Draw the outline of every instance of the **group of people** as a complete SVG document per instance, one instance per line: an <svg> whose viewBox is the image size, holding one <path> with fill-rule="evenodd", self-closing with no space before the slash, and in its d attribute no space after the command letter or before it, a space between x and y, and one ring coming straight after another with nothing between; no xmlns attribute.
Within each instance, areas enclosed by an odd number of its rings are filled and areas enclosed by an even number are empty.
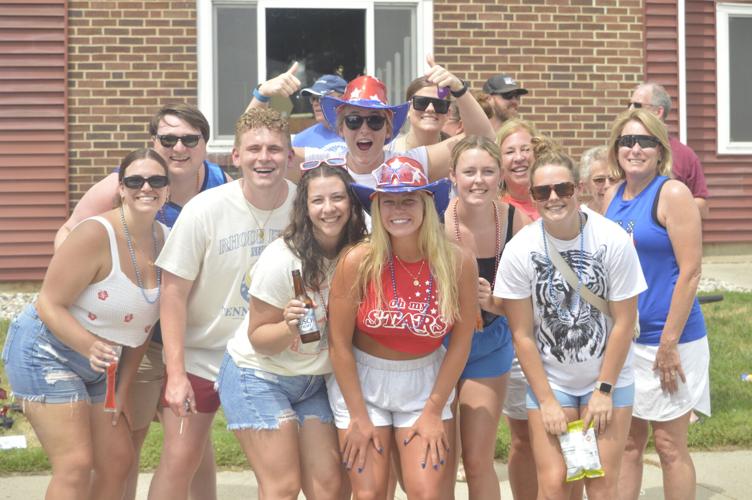
<svg viewBox="0 0 752 500"><path fill-rule="evenodd" d="M694 498L694 470L685 439L692 409L709 414L708 348L703 317L694 296L700 276L702 197L672 177L673 145L661 120L671 107L654 99L661 89L653 85L638 87L627 111L615 120L607 145L584 154L579 167L555 142L515 115L525 90L508 74L490 78L480 93L428 57L428 71L409 85L405 104L389 105L383 82L365 75L348 82L327 74L306 89L319 123L291 140L286 119L267 107L272 96L288 96L302 89L294 68L259 85L236 124L232 160L242 177L234 181L205 157L210 125L195 106L184 104L162 107L149 123L151 147L129 153L117 169L87 192L55 239L56 249L38 298L11 324L2 357L12 387L51 461L53 474L46 498L134 499L140 446L156 416L165 430L162 454L149 489L149 499L216 499L211 424L220 405L257 478L260 498L389 498L398 483L410 498L450 498L461 458L470 498L501 498L493 463L498 423L504 412L512 435L508 472L515 498L582 498L582 483L569 483L558 438L575 419L595 428L604 477L584 480L588 498L638 498L643 454L651 426L663 469L666 498ZM106 371L118 363L114 411L105 413ZM301 335L303 327L319 331L316 340ZM296 290L297 271L308 302Z"/></svg>

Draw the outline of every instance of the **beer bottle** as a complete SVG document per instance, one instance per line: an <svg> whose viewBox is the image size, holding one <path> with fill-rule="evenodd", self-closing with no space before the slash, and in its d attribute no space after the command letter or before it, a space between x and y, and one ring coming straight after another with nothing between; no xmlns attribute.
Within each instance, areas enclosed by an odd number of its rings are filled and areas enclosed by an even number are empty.
<svg viewBox="0 0 752 500"><path fill-rule="evenodd" d="M316 319L313 302L306 292L303 283L300 270L293 270L292 273L294 288L295 298L305 304L306 311L304 315L299 321L298 327L300 338L302 343L308 343L318 341L321 337Z"/></svg>

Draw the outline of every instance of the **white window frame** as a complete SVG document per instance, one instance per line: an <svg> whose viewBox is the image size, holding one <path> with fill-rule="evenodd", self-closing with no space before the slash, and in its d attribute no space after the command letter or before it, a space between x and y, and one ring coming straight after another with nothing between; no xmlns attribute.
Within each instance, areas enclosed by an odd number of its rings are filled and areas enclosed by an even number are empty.
<svg viewBox="0 0 752 500"><path fill-rule="evenodd" d="M433 0L319 0L313 4L310 0L197 0L197 43L198 77L198 106L210 122L212 131L216 130L214 94L215 90L214 57L216 48L214 43L216 27L214 16L214 5L256 5L258 10L257 18L258 64L257 68L260 82L267 80L266 65L266 57L262 57L266 52L266 26L264 12L266 8L345 8L349 9L362 8L366 10L366 69L369 74L373 74L375 67L374 28L373 24L374 10L377 5L411 5L416 7L416 47L418 56L413 74L418 74L425 69L425 61L426 55L433 52ZM232 139L216 138L213 134L207 146L208 153L228 153L232 148Z"/></svg>
<svg viewBox="0 0 752 500"><path fill-rule="evenodd" d="M732 141L730 135L730 98L729 93L730 79L729 16L739 16L752 17L752 4L743 4L726 3L717 5L716 18L716 50L717 72L716 78L717 114L717 154L732 154L736 155L747 154L752 154L752 142Z"/></svg>

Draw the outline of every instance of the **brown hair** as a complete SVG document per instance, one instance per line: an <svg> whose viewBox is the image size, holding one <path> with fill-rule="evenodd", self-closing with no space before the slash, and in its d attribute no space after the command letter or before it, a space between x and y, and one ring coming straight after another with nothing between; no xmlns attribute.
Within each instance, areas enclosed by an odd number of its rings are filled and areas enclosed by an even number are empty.
<svg viewBox="0 0 752 500"><path fill-rule="evenodd" d="M470 135L465 137L456 143L452 149L450 167L452 171L454 171L461 155L468 150L478 149L487 152L495 161L500 171L501 167L501 156L499 146L493 140L483 136L474 136Z"/></svg>
<svg viewBox="0 0 752 500"><path fill-rule="evenodd" d="M157 162L163 169L165 175L169 177L167 164L163 157L152 148L144 148L132 151L129 153L121 160L118 171L118 181L122 182L125 176L125 172L130 165L139 160L148 159Z"/></svg>
<svg viewBox="0 0 752 500"><path fill-rule="evenodd" d="M530 171L531 186L534 174L540 168L551 165L562 166L571 172L575 185L579 182L579 173L574 162L563 150L560 145L551 139L542 137L535 137L532 142L535 159Z"/></svg>
<svg viewBox="0 0 752 500"><path fill-rule="evenodd" d="M172 115L182 120L192 127L199 130L205 142L208 142L210 138L210 126L207 120L201 111L194 105L186 103L177 103L173 104L168 104L159 109L151 119L148 125L149 136L153 137L157 135L160 121L167 115Z"/></svg>

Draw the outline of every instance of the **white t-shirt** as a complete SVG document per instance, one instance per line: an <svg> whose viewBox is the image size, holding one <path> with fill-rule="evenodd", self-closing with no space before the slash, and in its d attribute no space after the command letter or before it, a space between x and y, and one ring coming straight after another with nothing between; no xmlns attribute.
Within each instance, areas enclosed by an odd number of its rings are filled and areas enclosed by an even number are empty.
<svg viewBox="0 0 752 500"><path fill-rule="evenodd" d="M534 335L551 388L579 396L592 391L600 372L607 341L613 325L612 320L581 297L577 308L576 290L570 286L546 256L541 229L542 220L525 226L506 246L498 267L494 295L505 299L521 299L533 297ZM549 236L554 245L573 270L581 273L582 284L607 301L621 301L637 295L647 288L635 249L626 232L613 222L588 209L582 209L587 216L584 231L583 254L580 253L580 237L565 242ZM633 383L631 348L615 386L619 388Z"/></svg>
<svg viewBox="0 0 752 500"><path fill-rule="evenodd" d="M415 159L423 165L424 173L428 178L428 153L425 146L421 146L404 152L399 152L388 150L384 150L384 162L396 156L403 156ZM357 173L348 168L348 172L356 183L371 187L376 187L376 181L371 172L367 173ZM335 156L329 151L313 148L305 148L305 160L323 160Z"/></svg>
<svg viewBox="0 0 752 500"><path fill-rule="evenodd" d="M271 356L256 353L248 337L249 318L246 317L227 346L227 350L237 365L244 368L258 369L284 376L305 375L319 375L331 373L332 369L329 358L326 308L329 292L329 281L335 265L331 265L329 274L319 293L307 288L306 292L316 304L315 313L321 337L318 341L303 344L297 338L286 350ZM249 295L279 309L283 309L294 296L294 287L292 279L292 270L302 270L302 264L285 243L282 238L278 238L265 249L253 269Z"/></svg>
<svg viewBox="0 0 752 500"><path fill-rule="evenodd" d="M248 311L249 271L265 247L278 236L288 224L296 187L289 180L287 198L281 206L271 211L256 209L243 196L241 181L235 181L199 193L186 204L174 226L157 261L157 266L181 278L194 282L188 299L184 351L186 371L209 380L216 379L227 343Z"/></svg>

